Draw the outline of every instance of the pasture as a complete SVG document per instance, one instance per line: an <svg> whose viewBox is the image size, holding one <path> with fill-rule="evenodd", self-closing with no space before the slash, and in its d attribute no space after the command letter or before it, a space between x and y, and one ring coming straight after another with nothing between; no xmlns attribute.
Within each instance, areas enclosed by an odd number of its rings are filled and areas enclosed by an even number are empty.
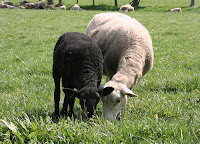
<svg viewBox="0 0 200 144"><path fill-rule="evenodd" d="M84 116L77 98L74 108L75 115L74 118L61 118L57 121L52 120L52 114L54 110L54 100L53 96L54 88L54 82L52 76L53 52L54 47L59 36L67 32L78 32L85 33L87 25L94 15L106 11L94 10L88 1L80 1L80 6L84 8L90 8L90 10L82 11L39 10L7 9L0 9L0 99L0 143L200 143L200 52L199 48L200 42L200 8L193 8L187 7L191 1L182 0L181 2L171 0L167 1L163 0L158 1L154 0L145 0L140 3L141 8L134 13L125 13L135 18L147 28L152 38L154 50L154 66L152 70L144 76L142 80L133 90L138 96L138 98L129 98L126 108L122 112L121 119L112 122L102 119L101 115L102 111L102 103L100 102L93 118L88 121ZM113 1L96 1L96 9L103 7L107 11L115 10ZM175 7L182 7L183 13L173 13L166 11ZM70 1L62 1L69 7L76 2ZM128 1L118 1L119 5L128 3ZM62 104L64 94L62 93L60 105ZM197 6L200 6L200 1L195 1ZM105 77L103 77L102 84L105 84ZM16 5L20 2L15 1Z"/></svg>

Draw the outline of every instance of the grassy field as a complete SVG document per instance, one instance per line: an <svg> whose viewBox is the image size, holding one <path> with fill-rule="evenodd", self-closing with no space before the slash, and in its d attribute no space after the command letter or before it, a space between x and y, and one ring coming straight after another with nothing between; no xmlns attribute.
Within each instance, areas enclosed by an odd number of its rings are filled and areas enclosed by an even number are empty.
<svg viewBox="0 0 200 144"><path fill-rule="evenodd" d="M149 30L153 43L155 58L154 67L133 90L139 97L135 99L129 99L125 109L122 113L121 119L113 122L108 121L101 118L102 101L99 103L94 117L90 120L86 120L82 113L77 99L74 107L75 113L74 119L66 118L62 118L57 121L53 121L51 117L54 110L54 101L53 96L54 88L54 84L52 76L52 57L55 44L60 35L66 32L71 32L75 31L85 33L87 25L94 15L105 11L93 10L81 11L37 10L17 10L0 9L0 98L0 143L125 143L200 143L200 52L199 48L200 42L200 9L187 7L191 2L182 0L179 4L177 0L172 4L173 0L165 1L145 0L141 2L141 8L134 13L126 13L140 22ZM97 1L97 9L106 4L106 11L113 11L114 2ZM183 13L172 13L165 11L174 7L183 7ZM75 4L71 1L63 1L69 6ZM83 4L80 0L82 7L90 5L89 2ZM120 5L128 2L118 1ZM200 1L196 1L196 5L200 5ZM105 83L105 77L103 77L102 84ZM61 105L63 101L63 94L62 92Z"/></svg>

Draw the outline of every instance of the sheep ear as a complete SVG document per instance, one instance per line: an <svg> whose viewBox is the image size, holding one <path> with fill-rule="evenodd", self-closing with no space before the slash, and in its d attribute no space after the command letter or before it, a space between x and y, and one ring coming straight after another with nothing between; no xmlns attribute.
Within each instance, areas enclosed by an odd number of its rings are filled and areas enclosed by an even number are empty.
<svg viewBox="0 0 200 144"><path fill-rule="evenodd" d="M101 97L102 96L106 96L110 94L114 89L113 87L108 87L102 88L104 87L99 87L98 90L97 90Z"/></svg>
<svg viewBox="0 0 200 144"><path fill-rule="evenodd" d="M63 92L68 95L69 95L70 98L75 97L77 96L78 92L79 91L69 88L63 88Z"/></svg>
<svg viewBox="0 0 200 144"><path fill-rule="evenodd" d="M138 95L134 94L131 90L126 87L125 87L121 90L122 94L126 95L130 97L138 97Z"/></svg>

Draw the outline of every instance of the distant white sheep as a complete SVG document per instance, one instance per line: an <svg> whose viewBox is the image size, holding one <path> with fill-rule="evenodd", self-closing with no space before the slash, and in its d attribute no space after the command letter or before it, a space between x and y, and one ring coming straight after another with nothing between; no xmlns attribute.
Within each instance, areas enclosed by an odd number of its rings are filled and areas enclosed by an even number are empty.
<svg viewBox="0 0 200 144"><path fill-rule="evenodd" d="M74 4L76 5L72 6L70 10L80 10L80 6L78 4Z"/></svg>
<svg viewBox="0 0 200 144"><path fill-rule="evenodd" d="M176 8L169 10L172 12L178 12L182 13L182 12L181 8Z"/></svg>
<svg viewBox="0 0 200 144"><path fill-rule="evenodd" d="M102 87L113 87L114 89L112 93L107 96L102 97L103 105L103 117L110 120L114 120L120 112L125 106L127 102L127 97L138 97L132 91L133 86L137 84L146 73L152 69L154 60L153 53L152 41L150 36L146 28L140 24L137 20L126 15L121 13L102 13L94 16L90 22L87 28L86 34L90 37L96 42L102 50L104 59L104 75L107 75L107 80L110 80Z"/></svg>
<svg viewBox="0 0 200 144"><path fill-rule="evenodd" d="M134 12L134 7L132 7L132 6L128 4L126 5L121 6L119 11L122 12L130 12L128 11Z"/></svg>
<svg viewBox="0 0 200 144"><path fill-rule="evenodd" d="M64 5L62 5L62 7L61 5L59 9L62 10L66 10L66 6Z"/></svg>

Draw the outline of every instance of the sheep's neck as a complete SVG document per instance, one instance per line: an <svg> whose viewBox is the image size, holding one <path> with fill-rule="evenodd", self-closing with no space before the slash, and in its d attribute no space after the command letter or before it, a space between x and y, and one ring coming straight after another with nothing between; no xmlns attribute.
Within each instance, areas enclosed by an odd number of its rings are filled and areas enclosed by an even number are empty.
<svg viewBox="0 0 200 144"><path fill-rule="evenodd" d="M126 75L122 73L119 72L117 73L112 77L112 81L118 83L124 84L126 86L130 89L132 89L133 85L135 85L137 80L136 81L137 77L135 73L135 75Z"/></svg>
<svg viewBox="0 0 200 144"><path fill-rule="evenodd" d="M112 81L118 82L123 84L127 86L130 89L132 89L133 85L136 85L140 80L142 76L142 70L144 65L143 56L143 55L139 53L135 53L134 55L129 53L126 53L120 61L120 65L119 66L116 74L112 77Z"/></svg>

